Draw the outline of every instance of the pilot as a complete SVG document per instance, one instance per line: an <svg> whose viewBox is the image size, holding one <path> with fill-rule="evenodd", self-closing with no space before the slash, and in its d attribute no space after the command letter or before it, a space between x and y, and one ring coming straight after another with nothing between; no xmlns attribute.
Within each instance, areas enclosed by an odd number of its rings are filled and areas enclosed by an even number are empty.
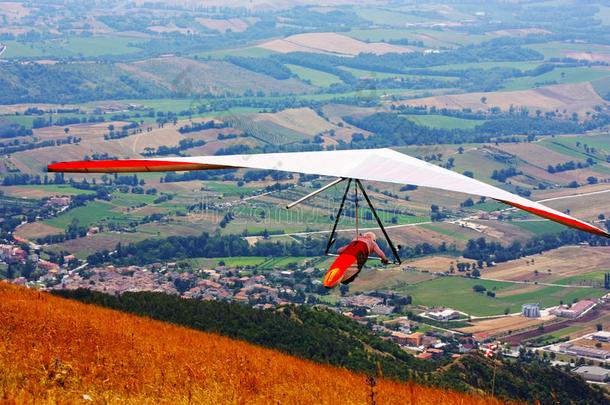
<svg viewBox="0 0 610 405"><path fill-rule="evenodd" d="M353 240L348 245L338 249L338 253L341 254L345 253L354 255L356 257L356 261L350 266L346 270L343 276L339 281L343 284L349 284L355 279L368 259L369 255L374 252L381 258L382 263L387 264L388 261L383 251L379 247L376 242L376 235L372 232L368 232L361 236L358 236ZM336 286L338 284L339 280L331 287L331 288Z"/></svg>

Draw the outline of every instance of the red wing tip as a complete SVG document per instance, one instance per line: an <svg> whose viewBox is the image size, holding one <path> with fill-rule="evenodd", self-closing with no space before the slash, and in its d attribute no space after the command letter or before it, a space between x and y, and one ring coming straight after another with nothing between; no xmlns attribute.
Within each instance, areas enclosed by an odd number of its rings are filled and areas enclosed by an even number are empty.
<svg viewBox="0 0 610 405"><path fill-rule="evenodd" d="M195 169L198 165L193 163L156 160L136 159L130 159L126 160L110 160L88 161L81 161L59 162L48 165L47 170L50 172L118 172L143 171L159 171L182 170L190 170Z"/></svg>

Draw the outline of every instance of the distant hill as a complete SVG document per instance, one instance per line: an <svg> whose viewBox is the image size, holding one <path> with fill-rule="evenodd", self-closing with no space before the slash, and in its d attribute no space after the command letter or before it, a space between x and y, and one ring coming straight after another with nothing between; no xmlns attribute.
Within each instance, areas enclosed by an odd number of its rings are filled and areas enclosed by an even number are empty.
<svg viewBox="0 0 610 405"><path fill-rule="evenodd" d="M240 339L313 361L344 367L353 371L376 375L380 367L385 376L396 380L423 382L446 388L482 393L490 392L494 366L492 362L484 358L479 351L473 351L455 360L447 359L441 362L427 362L421 361L406 353L395 344L382 340L363 326L344 316L327 309L288 306L262 311L241 304L211 301L186 300L179 297L158 293L127 293L117 297L87 290L55 292L62 296L135 314ZM495 391L498 396L507 399L535 402L553 403L555 398L561 403L588 404L606 403L604 395L598 388L592 388L579 378L557 368L534 363L530 365L508 360L498 362Z"/></svg>
<svg viewBox="0 0 610 405"><path fill-rule="evenodd" d="M9 403L72 403L90 400L94 403L118 402L125 403L234 403L265 404L269 403L336 404L370 403L372 393L376 404L410 403L415 404L498 404L502 402L486 396L474 396L412 384L404 384L378 378L374 387L367 383L366 375L317 364L215 334L205 333L68 300L4 283L0 283L0 390L0 397Z"/></svg>

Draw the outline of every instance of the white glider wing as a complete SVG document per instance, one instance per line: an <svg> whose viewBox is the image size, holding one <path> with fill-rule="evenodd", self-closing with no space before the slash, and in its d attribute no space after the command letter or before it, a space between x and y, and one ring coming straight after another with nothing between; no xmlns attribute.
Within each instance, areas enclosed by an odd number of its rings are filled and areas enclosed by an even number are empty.
<svg viewBox="0 0 610 405"><path fill-rule="evenodd" d="M97 161L84 161L55 163L48 166L49 172L74 172L97 173L168 171L200 170L238 168L265 169L374 181L421 186L488 197L565 225L600 236L610 237L608 233L585 222L522 197L474 179L389 149L376 149L259 154L181 157L171 157L156 159L113 160Z"/></svg>

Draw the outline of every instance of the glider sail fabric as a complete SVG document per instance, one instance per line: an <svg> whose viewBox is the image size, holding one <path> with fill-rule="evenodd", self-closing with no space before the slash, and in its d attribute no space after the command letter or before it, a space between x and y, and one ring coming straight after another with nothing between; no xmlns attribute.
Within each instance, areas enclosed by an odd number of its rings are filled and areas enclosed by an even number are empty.
<svg viewBox="0 0 610 405"><path fill-rule="evenodd" d="M608 233L583 221L488 184L387 148L377 149L285 153L183 157L172 157L157 159L111 160L99 161L84 161L55 163L48 166L49 172L73 172L98 173L172 171L242 168L276 170L309 174L402 184L408 184L488 197L565 225L600 236L610 237Z"/></svg>

